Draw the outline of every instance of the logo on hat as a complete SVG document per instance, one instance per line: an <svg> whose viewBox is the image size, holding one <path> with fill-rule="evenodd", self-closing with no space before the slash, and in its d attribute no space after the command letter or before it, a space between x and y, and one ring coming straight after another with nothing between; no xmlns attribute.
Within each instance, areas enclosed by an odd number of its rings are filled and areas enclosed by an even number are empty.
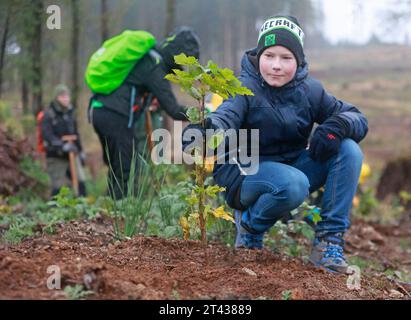
<svg viewBox="0 0 411 320"><path fill-rule="evenodd" d="M276 44L276 35L274 34L269 34L271 35L267 35L265 39L265 44L266 48L268 46L272 46Z"/></svg>

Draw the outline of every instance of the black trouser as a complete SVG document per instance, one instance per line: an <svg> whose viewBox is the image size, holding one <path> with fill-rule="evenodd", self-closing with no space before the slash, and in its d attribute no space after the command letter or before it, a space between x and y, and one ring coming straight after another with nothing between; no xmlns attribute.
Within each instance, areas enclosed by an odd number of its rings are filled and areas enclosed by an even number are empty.
<svg viewBox="0 0 411 320"><path fill-rule="evenodd" d="M137 142L134 136L134 130L128 127L128 118L104 108L94 108L92 119L93 126L98 136L103 149L103 158L105 163L109 166L108 183L110 196L116 199L120 199L128 195L128 188L127 188L133 156L133 149L134 149L136 165L134 173L136 179L138 170L137 165Z"/></svg>

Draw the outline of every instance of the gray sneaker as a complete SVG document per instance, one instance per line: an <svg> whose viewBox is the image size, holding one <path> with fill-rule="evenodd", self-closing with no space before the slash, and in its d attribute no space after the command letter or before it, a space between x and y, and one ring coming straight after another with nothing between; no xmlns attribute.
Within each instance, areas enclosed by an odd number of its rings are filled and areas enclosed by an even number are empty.
<svg viewBox="0 0 411 320"><path fill-rule="evenodd" d="M320 237L316 237L313 244L313 248L310 256L309 261L318 267L323 267L327 270L331 272L343 273L346 274L347 272L348 265L345 258L343 250L344 246L343 233L333 233Z"/></svg>
<svg viewBox="0 0 411 320"><path fill-rule="evenodd" d="M249 232L242 226L241 222L242 212L238 210L235 210L234 214L236 227L236 233L235 248L261 249L263 248L263 235L265 234L253 234Z"/></svg>

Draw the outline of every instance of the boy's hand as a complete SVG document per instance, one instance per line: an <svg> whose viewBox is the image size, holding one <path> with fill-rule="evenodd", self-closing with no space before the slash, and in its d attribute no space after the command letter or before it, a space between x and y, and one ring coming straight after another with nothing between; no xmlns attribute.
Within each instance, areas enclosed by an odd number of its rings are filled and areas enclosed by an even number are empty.
<svg viewBox="0 0 411 320"><path fill-rule="evenodd" d="M310 144L309 153L310 151L310 156L313 160L323 162L327 160L334 155L338 153L341 142L341 138L333 132L325 129L319 126L316 130L311 140Z"/></svg>
<svg viewBox="0 0 411 320"><path fill-rule="evenodd" d="M347 128L343 120L335 117L331 117L322 124L318 126L315 131L311 139L309 150L310 156L313 160L322 162L326 161L330 158L338 153L339 151L342 140L345 138L346 134Z"/></svg>

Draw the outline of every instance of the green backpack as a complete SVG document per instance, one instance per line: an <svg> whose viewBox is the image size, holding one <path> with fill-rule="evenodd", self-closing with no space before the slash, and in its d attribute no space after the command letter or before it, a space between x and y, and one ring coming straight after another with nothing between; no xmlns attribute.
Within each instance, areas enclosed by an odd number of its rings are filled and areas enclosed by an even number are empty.
<svg viewBox="0 0 411 320"><path fill-rule="evenodd" d="M155 46L156 40L154 36L149 32L138 30L135 31L127 30L122 33L104 42L102 47L93 54L90 59L85 74L85 81L93 93L109 94L119 87L123 82L134 66L136 62L144 56L149 50Z"/></svg>

